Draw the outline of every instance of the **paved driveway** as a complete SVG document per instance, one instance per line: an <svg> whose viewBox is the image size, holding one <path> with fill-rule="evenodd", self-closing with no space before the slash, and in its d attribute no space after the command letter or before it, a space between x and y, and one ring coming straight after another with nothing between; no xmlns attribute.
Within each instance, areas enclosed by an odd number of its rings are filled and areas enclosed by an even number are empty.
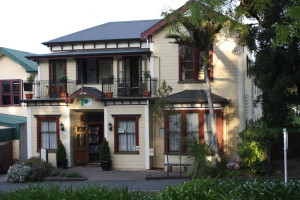
<svg viewBox="0 0 300 200"><path fill-rule="evenodd" d="M134 190L149 191L154 192L162 190L169 185L173 186L183 182L190 181L190 179L184 179L174 178L179 175L179 173L173 172L169 174L171 178L167 178L167 173L163 171L147 170L134 170L136 171L129 170L125 170L103 171L98 167L83 167L74 167L67 170L70 171L76 171L81 173L88 180L82 181L54 182L32 183L10 183L6 182L6 175L0 175L0 191L8 191L19 188L26 187L31 184L32 185L36 185L41 184L45 185L54 184L59 184L63 187L76 186L80 186L88 184L95 184L104 185L112 188L116 187L121 188L126 186L129 190ZM146 176L149 179L153 180L146 180Z"/></svg>

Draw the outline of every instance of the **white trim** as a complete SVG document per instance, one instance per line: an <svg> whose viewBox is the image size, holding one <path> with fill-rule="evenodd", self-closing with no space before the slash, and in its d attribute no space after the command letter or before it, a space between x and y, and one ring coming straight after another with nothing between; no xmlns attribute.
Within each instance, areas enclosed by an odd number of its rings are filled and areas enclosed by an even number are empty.
<svg viewBox="0 0 300 200"><path fill-rule="evenodd" d="M243 130L244 126L244 92L243 69L243 50L241 46L238 46L238 76L237 85L238 91L237 89L238 102L238 106L239 124L239 132Z"/></svg>
<svg viewBox="0 0 300 200"><path fill-rule="evenodd" d="M32 113L31 111L31 107L27 107L27 157L28 159L32 157L32 127L31 116L32 118L31 114Z"/></svg>
<svg viewBox="0 0 300 200"><path fill-rule="evenodd" d="M69 161L68 163L68 167L71 167L72 160L71 159L71 126L70 111L70 107L68 107L70 106L66 107L66 133L67 131L66 139L66 143L67 157Z"/></svg>
<svg viewBox="0 0 300 200"><path fill-rule="evenodd" d="M175 106L174 110L208 110L209 108L208 107L204 108L176 108ZM221 110L224 108L218 108L214 107L214 110Z"/></svg>
<svg viewBox="0 0 300 200"><path fill-rule="evenodd" d="M155 77L155 71L154 68L155 70L154 66L155 68L154 61L154 56L151 56L150 59L150 70L149 68L151 76L151 77Z"/></svg>
<svg viewBox="0 0 300 200"><path fill-rule="evenodd" d="M150 142L149 125L150 121L149 120L149 100L147 100L147 105L145 107L145 159L146 159L145 161L146 169L150 169L150 149L149 151L150 146Z"/></svg>
<svg viewBox="0 0 300 200"><path fill-rule="evenodd" d="M108 120L107 111L107 107L104 107L104 136L108 141Z"/></svg>

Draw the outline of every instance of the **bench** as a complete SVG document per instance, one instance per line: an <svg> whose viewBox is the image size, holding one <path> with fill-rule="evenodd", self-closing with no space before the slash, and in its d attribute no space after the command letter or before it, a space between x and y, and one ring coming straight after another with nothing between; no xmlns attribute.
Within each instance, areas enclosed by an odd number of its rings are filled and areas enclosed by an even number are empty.
<svg viewBox="0 0 300 200"><path fill-rule="evenodd" d="M187 171L187 167L191 165L189 164L185 164L181 163L183 164L173 163L166 163L168 164L164 164L164 166L167 166L167 170L168 172L172 172L172 167L175 166L184 167L184 171L186 172Z"/></svg>

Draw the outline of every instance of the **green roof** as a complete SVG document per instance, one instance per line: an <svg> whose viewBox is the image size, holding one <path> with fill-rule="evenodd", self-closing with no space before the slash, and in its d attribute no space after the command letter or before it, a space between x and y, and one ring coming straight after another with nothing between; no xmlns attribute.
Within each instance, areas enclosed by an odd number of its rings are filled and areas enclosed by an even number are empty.
<svg viewBox="0 0 300 200"><path fill-rule="evenodd" d="M38 66L36 62L32 61L27 59L26 56L33 55L35 54L27 52L11 49L3 47L0 47L0 54L3 54L10 58L14 61L21 65L26 71L26 72L30 73L34 72L32 73L38 72Z"/></svg>
<svg viewBox="0 0 300 200"><path fill-rule="evenodd" d="M3 122L1 123L10 124L16 124L25 123L27 122L27 118L25 117L13 115L3 114L0 113L0 123Z"/></svg>

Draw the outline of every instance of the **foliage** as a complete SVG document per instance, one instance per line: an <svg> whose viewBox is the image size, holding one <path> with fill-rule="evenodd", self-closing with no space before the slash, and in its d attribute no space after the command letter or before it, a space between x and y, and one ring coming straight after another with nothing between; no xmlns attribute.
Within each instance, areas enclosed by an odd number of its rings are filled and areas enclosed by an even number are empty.
<svg viewBox="0 0 300 200"><path fill-rule="evenodd" d="M60 82L63 83L67 82L68 78L66 75L64 75L60 77Z"/></svg>
<svg viewBox="0 0 300 200"><path fill-rule="evenodd" d="M74 172L68 171L61 169L56 168L50 171L52 172L50 172L49 176L53 176L56 177L56 176L63 177L71 178L72 177L82 177L82 175L78 172Z"/></svg>
<svg viewBox="0 0 300 200"><path fill-rule="evenodd" d="M144 79L145 77L146 79L151 77L151 75L150 71L147 70L143 72Z"/></svg>
<svg viewBox="0 0 300 200"><path fill-rule="evenodd" d="M30 74L27 78L26 81L29 83L33 83L35 79L35 74L31 73Z"/></svg>
<svg viewBox="0 0 300 200"><path fill-rule="evenodd" d="M237 152L240 157L242 165L250 169L250 171L256 174L264 174L268 168L267 164L270 164L270 157L270 150L271 146L276 140L280 132L280 130L276 128L270 128L263 120L259 120L255 122L249 122L245 130L239 133L240 140L238 144L238 150Z"/></svg>
<svg viewBox="0 0 300 200"><path fill-rule="evenodd" d="M100 199L114 200L117 199L127 199L138 200L142 199L147 200L158 200L171 199L175 200L188 199L201 199L205 200L214 199L255 199L259 200L272 199L284 199L295 200L299 199L300 193L300 181L291 181L286 184L279 181L265 181L261 180L251 181L240 181L212 179L198 179L190 182L186 182L177 186L170 186L156 194L148 193L137 191L128 191L125 187L120 189L116 188L112 189L108 187L94 184L95 185L87 185L76 187L63 187L53 184L48 186L40 185L35 186L31 185L8 192L4 193L0 193L0 200L7 200L13 199L18 200L29 200L42 199L46 200L59 199L71 200Z"/></svg>
<svg viewBox="0 0 300 200"><path fill-rule="evenodd" d="M214 166L213 165L207 158L208 155L210 151L210 148L204 143L199 143L199 142L196 138L192 138L191 141L188 142L188 148L190 149L189 154L189 160L190 160L192 164L190 173L193 178L201 177L202 176L206 176L210 174L211 173Z"/></svg>
<svg viewBox="0 0 300 200"><path fill-rule="evenodd" d="M7 174L7 181L10 182L15 183L19 183L19 182L23 183L28 181L29 173L30 175L31 167L29 165L23 164L19 164L17 163L9 167Z"/></svg>
<svg viewBox="0 0 300 200"><path fill-rule="evenodd" d="M56 160L66 160L67 157L65 147L61 141L61 139L58 144L58 146L56 152Z"/></svg>
<svg viewBox="0 0 300 200"><path fill-rule="evenodd" d="M100 148L100 161L111 161L111 155L109 145L107 140L105 139L107 138L105 138L103 143Z"/></svg>

